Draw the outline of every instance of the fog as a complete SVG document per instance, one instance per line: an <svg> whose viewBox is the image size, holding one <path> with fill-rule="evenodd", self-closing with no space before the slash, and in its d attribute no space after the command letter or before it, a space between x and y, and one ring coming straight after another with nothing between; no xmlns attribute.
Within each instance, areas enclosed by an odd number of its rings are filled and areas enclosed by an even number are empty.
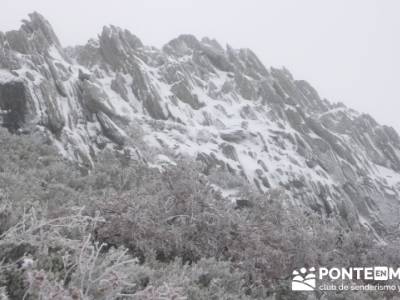
<svg viewBox="0 0 400 300"><path fill-rule="evenodd" d="M36 11L42 14L50 21L64 46L81 44L100 33L103 25L113 24L128 29L142 39L145 44L160 47L171 39L183 33L191 33L199 38L206 36L215 38L223 44L228 43L236 48L244 47L251 48L267 66L286 66L297 79L306 79L319 91L320 95L334 102L340 101L353 108L370 114L382 123L394 126L400 132L400 119L398 115L400 104L400 77L398 73L400 69L400 2L395 0L376 1L370 0L332 0L328 1L314 0L258 0L237 1L227 0L181 0L155 1L121 0L107 1L101 0L69 1L39 0L35 1L21 0L3 0L0 13L0 30L4 31L19 28L21 19L26 18L28 13Z"/></svg>

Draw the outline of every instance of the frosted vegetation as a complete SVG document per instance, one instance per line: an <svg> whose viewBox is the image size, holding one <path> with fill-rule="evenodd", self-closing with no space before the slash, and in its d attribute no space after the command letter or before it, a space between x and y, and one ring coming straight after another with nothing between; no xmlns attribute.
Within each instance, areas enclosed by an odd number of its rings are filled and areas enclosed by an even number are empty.
<svg viewBox="0 0 400 300"><path fill-rule="evenodd" d="M387 238L391 243L379 243L366 232L354 230L346 232L332 219L322 217L306 209L300 210L291 206L283 190L271 189L268 194L262 195L242 179L214 167L205 174L203 165L188 158L177 159L175 163L151 161L152 157L161 157L151 149L141 149L148 156L143 161L131 160L123 153L111 150L98 157L93 170L87 175L73 164L63 159L40 135L30 136L12 135L2 128L0 134L0 209L0 299L225 299L306 299L307 294L291 294L289 286L292 270L305 266L328 266L399 265L397 236ZM223 193L215 187L223 184L224 190L234 187L247 196L236 204L224 197ZM358 291L355 295L342 294L340 299L371 299ZM392 295L369 292L368 296L378 299ZM319 299L325 295L315 294Z"/></svg>

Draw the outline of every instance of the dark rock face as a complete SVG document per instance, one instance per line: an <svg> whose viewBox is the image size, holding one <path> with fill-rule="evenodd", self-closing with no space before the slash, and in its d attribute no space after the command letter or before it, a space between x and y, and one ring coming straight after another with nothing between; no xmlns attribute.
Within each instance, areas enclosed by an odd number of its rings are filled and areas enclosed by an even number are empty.
<svg viewBox="0 0 400 300"><path fill-rule="evenodd" d="M243 130L234 130L236 131L226 132L222 132L221 134L221 138L226 141L231 142L239 142L245 140L247 136L247 133Z"/></svg>
<svg viewBox="0 0 400 300"><path fill-rule="evenodd" d="M188 88L183 81L181 81L171 86L171 92L173 92L177 98L183 102L188 104L194 109L198 109L202 107L202 106L199 102L197 95L192 94L190 90Z"/></svg>
<svg viewBox="0 0 400 300"><path fill-rule="evenodd" d="M126 138L125 136L114 122L105 114L99 111L96 115L106 137L107 137L111 140L117 144L121 146L125 143Z"/></svg>
<svg viewBox="0 0 400 300"><path fill-rule="evenodd" d="M237 161L238 161L238 156L234 146L230 144L224 143L219 146L222 148L222 152L225 156L226 157L232 160Z"/></svg>
<svg viewBox="0 0 400 300"><path fill-rule="evenodd" d="M319 213L337 218L346 226L367 226L379 235L398 218L396 214L400 195L400 137L394 129L380 125L370 116L358 113L341 104L333 104L320 97L315 89L306 81L295 80L287 69L266 68L250 49L223 48L217 41L207 38L199 40L191 35L182 35L166 44L162 49L146 46L133 33L114 26L105 27L100 35L85 45L63 49L50 24L39 14L33 13L20 29L0 34L0 121L14 133L31 127L45 131L65 156L87 166L91 166L93 155L112 144L125 151L129 151L129 138L133 123L141 124L145 137L152 141L153 146L191 155L204 163L206 173L211 173L212 169L224 168L233 174L238 174L264 192L274 188L284 189L293 204L307 205Z"/></svg>
<svg viewBox="0 0 400 300"><path fill-rule="evenodd" d="M43 99L43 103L46 113L43 117L43 124L54 134L58 136L61 132L64 126L66 121L63 116L60 108L57 102L53 101L57 96L54 89L52 89L50 85L46 82L42 82L39 86L41 93L41 99Z"/></svg>
<svg viewBox="0 0 400 300"><path fill-rule="evenodd" d="M2 112L3 126L7 128L13 132L17 131L23 125L25 121L25 116L27 109L27 99L26 90L23 82L15 81L11 82L5 83L0 83L0 109Z"/></svg>

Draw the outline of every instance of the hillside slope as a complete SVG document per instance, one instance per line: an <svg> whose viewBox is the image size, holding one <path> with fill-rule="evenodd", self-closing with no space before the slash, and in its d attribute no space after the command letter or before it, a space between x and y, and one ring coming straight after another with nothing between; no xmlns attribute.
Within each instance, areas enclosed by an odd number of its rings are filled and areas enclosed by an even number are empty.
<svg viewBox="0 0 400 300"><path fill-rule="evenodd" d="M62 154L88 168L93 165L93 158L104 148L114 147L136 157L140 156L131 142L138 128L143 131L145 143L153 147L170 150L175 156L190 155L205 163L209 169L222 167L232 173L241 175L263 192L276 187L284 188L295 206L305 205L322 214L336 217L345 227L363 224L380 236L397 221L400 187L400 138L393 128L378 124L372 117L357 112L341 104L333 104L322 98L307 81L297 80L285 69L266 68L250 49L223 48L217 41L205 38L200 41L190 35L181 35L160 49L144 45L139 38L128 31L113 26L105 27L100 35L82 46L63 48L49 23L39 13L32 13L20 29L0 34L0 107L2 124L12 132L21 133L41 130L58 148ZM226 195L235 198L235 190L229 190Z"/></svg>

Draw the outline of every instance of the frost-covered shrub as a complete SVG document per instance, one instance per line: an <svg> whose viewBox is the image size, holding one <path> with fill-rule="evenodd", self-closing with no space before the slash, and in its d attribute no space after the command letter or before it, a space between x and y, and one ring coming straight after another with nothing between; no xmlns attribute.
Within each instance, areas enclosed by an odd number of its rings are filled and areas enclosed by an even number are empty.
<svg viewBox="0 0 400 300"><path fill-rule="evenodd" d="M5 280L8 285L8 294L17 299L22 296L28 299L73 299L74 295L80 299L113 299L124 294L132 294L131 290L136 287L135 281L137 260L127 254L127 250L122 248L109 249L104 252L106 245L100 244L92 239L91 232L97 222L102 222L101 218L94 218L83 215L81 210L73 210L67 216L52 219L40 218L33 209L28 213L24 214L22 220L2 235L0 242L0 248L10 248L10 254L23 244L24 248L23 259L31 259L33 263L25 268L12 264L13 258L6 255L3 259L10 265L4 268Z"/></svg>
<svg viewBox="0 0 400 300"><path fill-rule="evenodd" d="M265 195L253 190L243 179L219 169L205 176L202 166L188 158L175 160L175 164L166 164L161 167L125 157L123 151L100 154L90 174L82 174L76 166L58 156L41 136L14 136L0 129L0 299L187 299L306 299L306 295L290 293L290 272L305 265L320 266L337 266L382 265L395 266L400 263L398 230L394 229L386 244L377 242L370 233L360 228L348 228L333 218L328 218L298 207L291 206L283 190L272 190ZM225 189L237 188L251 205L239 208L219 193L215 186ZM349 293L341 295L343 299L381 299L392 294L353 294ZM153 149L149 156L158 151Z"/></svg>
<svg viewBox="0 0 400 300"><path fill-rule="evenodd" d="M245 274L235 269L233 262L223 261L218 261L213 258L208 259L201 259L195 264L188 265L188 264L182 266L182 262L177 260L167 265L154 276L152 283L157 286L161 286L166 283L169 286L180 286L189 299L238 299L237 296L242 294L242 299L248 299L245 295L246 290L245 285Z"/></svg>
<svg viewBox="0 0 400 300"><path fill-rule="evenodd" d="M126 192L121 193L115 192L102 203L98 202L98 207L106 219L106 223L101 225L97 230L98 237L112 244L122 244L143 255L152 251L156 252L159 259L166 261L173 259L178 256L188 261L198 260L203 255L215 255L220 249L222 241L226 239L222 226L230 226L227 219L217 214L222 210L223 202L213 198L211 190L203 180L201 174L197 172L194 165L183 162L177 167L172 167L161 174L157 169L144 168L140 165L133 165L131 170L126 173L130 183L130 189ZM209 235L204 231L210 231Z"/></svg>

